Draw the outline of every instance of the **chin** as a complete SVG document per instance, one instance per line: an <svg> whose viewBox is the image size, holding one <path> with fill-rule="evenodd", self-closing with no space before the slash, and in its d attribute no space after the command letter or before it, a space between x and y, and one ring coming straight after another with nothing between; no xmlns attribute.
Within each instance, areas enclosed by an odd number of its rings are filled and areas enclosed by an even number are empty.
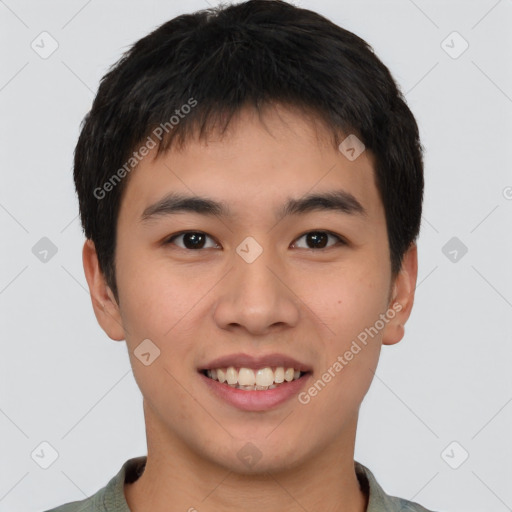
<svg viewBox="0 0 512 512"><path fill-rule="evenodd" d="M307 455L298 449L305 449L299 439L296 443L290 444L290 436L287 437L288 442L277 436L274 440L266 439L268 431L258 439L255 435L240 438L232 439L227 446L217 446L213 453L211 443L199 454L200 457L207 458L213 463L237 474L244 475L262 475L268 473L277 473L289 470L301 465L307 459Z"/></svg>

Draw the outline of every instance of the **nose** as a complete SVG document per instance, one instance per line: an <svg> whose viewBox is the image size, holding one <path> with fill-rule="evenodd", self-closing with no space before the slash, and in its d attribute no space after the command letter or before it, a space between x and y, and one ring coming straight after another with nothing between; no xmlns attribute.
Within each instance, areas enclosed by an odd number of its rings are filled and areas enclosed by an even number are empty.
<svg viewBox="0 0 512 512"><path fill-rule="evenodd" d="M300 317L299 299L293 292L293 286L279 262L274 258L269 250L265 251L254 261L249 263L237 254L235 254L233 267L226 277L222 280L223 286L214 311L214 319L219 328L227 330L243 329L254 336L263 335L297 325Z"/></svg>

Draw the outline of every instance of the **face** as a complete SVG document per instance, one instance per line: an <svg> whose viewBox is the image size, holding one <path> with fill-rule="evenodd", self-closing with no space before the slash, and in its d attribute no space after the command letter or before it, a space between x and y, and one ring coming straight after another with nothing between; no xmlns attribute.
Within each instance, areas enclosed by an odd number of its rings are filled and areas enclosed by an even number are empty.
<svg viewBox="0 0 512 512"><path fill-rule="evenodd" d="M412 303L415 252L405 258L406 271L396 280L392 279L384 210L375 184L372 157L367 150L353 161L331 145L324 127L282 107L265 111L264 124L252 110L242 110L223 136L211 136L208 141L190 140L182 150L172 149L156 158L153 152L131 173L119 212L116 255L119 306L112 302L95 314L112 339L126 339L134 374L144 398L147 430L205 460L237 472L275 471L303 463L335 446L343 446L354 434L358 409L370 385L383 342L389 344L399 341ZM217 202L218 211L208 213L192 205L180 208L168 200L171 193ZM261 389L240 389L218 381L224 379L237 380L260 383ZM89 284L95 290L92 266L84 248L84 261ZM306 201L311 196L337 193L337 201Z"/></svg>

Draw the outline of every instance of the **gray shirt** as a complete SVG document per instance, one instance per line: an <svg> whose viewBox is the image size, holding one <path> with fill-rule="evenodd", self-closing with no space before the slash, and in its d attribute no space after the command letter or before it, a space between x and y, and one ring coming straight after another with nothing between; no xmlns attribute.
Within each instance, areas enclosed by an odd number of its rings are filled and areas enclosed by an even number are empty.
<svg viewBox="0 0 512 512"><path fill-rule="evenodd" d="M127 460L117 474L109 481L107 485L86 499L65 504L45 512L131 512L126 501L124 493L124 482L130 483L136 480L143 473L146 460L146 455ZM369 498L367 512L433 512L414 502L387 495L378 483L370 470L358 462L354 461L356 472L361 488Z"/></svg>

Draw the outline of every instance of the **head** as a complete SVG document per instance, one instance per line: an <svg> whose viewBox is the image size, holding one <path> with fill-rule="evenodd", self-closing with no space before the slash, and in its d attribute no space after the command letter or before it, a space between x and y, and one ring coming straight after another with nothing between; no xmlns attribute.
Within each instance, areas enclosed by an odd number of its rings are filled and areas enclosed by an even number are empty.
<svg viewBox="0 0 512 512"><path fill-rule="evenodd" d="M352 427L378 361L381 345L399 342L412 307L417 268L416 241L419 232L423 191L423 164L417 124L390 73L366 42L316 13L276 0L253 0L239 4L176 17L137 42L102 79L95 101L83 124L75 153L74 175L85 236L84 265L98 322L113 340L126 340L135 376L145 400L146 419L151 416L152 426L211 462L242 469L238 449L250 440L263 454L254 470L296 464L325 449ZM308 382L300 398L265 410L241 410L212 395L201 373L216 359L236 352L253 355L285 354L306 366ZM147 338L160 355L146 367L137 356L137 348ZM294 419L269 433L292 410ZM313 433L305 447L300 440L306 427ZM337 358L350 351L352 355L345 365ZM307 392L320 379L315 391Z"/></svg>

